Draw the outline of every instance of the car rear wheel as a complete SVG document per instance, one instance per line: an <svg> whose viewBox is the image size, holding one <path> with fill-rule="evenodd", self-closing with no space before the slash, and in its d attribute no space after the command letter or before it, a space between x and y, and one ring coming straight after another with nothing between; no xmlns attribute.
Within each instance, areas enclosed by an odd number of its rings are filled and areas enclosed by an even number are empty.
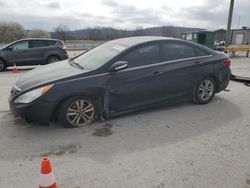
<svg viewBox="0 0 250 188"><path fill-rule="evenodd" d="M208 77L199 82L199 83L194 90L193 99L195 103L200 104L206 104L210 102L213 98L215 94L216 85L214 79L210 77Z"/></svg>
<svg viewBox="0 0 250 188"><path fill-rule="evenodd" d="M0 71L5 71L7 68L6 64L1 58L0 60Z"/></svg>
<svg viewBox="0 0 250 188"><path fill-rule="evenodd" d="M89 125L94 122L97 118L99 113L98 110L96 103L90 99L83 97L74 97L69 99L62 103L62 104L59 108L57 117L59 121L64 127L69 128L73 128L85 126Z"/></svg>
<svg viewBox="0 0 250 188"><path fill-rule="evenodd" d="M47 60L47 64L48 64L60 61L60 58L58 56L52 55L54 56L50 56Z"/></svg>

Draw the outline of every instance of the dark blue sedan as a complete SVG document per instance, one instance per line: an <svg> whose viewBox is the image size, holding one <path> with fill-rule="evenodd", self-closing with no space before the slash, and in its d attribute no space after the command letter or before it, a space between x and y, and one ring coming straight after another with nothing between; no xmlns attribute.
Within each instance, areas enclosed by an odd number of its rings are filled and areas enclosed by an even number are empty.
<svg viewBox="0 0 250 188"><path fill-rule="evenodd" d="M88 125L101 117L107 118L116 114L136 110L165 102L169 102L179 100L192 100L198 104L205 104L211 101L215 94L226 88L230 79L230 61L226 55L222 53L214 51L198 44L178 39L152 36L153 37L135 37L119 39L108 42L84 53L77 57L57 63L42 66L31 71L23 75L14 85L9 100L10 108L13 113L21 116L29 120L44 123L57 120L66 127L76 127Z"/></svg>

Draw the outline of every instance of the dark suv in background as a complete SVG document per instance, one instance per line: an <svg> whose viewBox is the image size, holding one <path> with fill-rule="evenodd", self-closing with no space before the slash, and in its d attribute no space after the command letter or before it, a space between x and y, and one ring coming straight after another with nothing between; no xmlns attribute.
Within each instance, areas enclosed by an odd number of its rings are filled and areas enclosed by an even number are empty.
<svg viewBox="0 0 250 188"><path fill-rule="evenodd" d="M15 63L17 66L36 65L42 65L47 64L66 59L68 59L68 55L65 47L62 41L55 39L35 39L31 38L33 39L24 39L16 41L0 49L0 71L4 71L9 66L13 66Z"/></svg>

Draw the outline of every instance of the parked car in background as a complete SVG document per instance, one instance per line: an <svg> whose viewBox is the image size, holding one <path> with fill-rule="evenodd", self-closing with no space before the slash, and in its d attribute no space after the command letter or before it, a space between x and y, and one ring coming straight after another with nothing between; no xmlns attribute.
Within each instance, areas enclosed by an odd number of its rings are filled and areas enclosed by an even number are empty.
<svg viewBox="0 0 250 188"><path fill-rule="evenodd" d="M215 94L226 88L230 79L230 61L226 55L195 43L178 39L162 37L131 37L110 41L88 51L77 57L57 63L39 67L23 75L14 85L10 95L9 102L11 111L15 114L23 117L29 120L45 123L51 120L57 120L66 127L76 127L88 125L93 122L101 116L107 118L114 115L148 107L152 105L181 100L192 100L198 104L205 104L211 101Z"/></svg>
<svg viewBox="0 0 250 188"><path fill-rule="evenodd" d="M37 39L31 38L33 39L24 39L16 41L0 49L0 71L4 71L9 66L13 66L15 63L17 66L36 65L42 65L47 64L66 59L68 59L68 55L65 47L62 41L55 39L43 39L39 38Z"/></svg>

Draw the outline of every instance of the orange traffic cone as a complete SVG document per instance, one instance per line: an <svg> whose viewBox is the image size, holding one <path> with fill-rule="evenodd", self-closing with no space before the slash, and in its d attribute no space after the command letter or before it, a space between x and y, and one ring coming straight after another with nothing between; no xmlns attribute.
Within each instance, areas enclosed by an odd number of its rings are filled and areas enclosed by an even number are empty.
<svg viewBox="0 0 250 188"><path fill-rule="evenodd" d="M56 181L55 183L55 178L53 173L52 168L50 164L49 158L48 157L44 157L41 162L40 180L39 187L40 188L57 188Z"/></svg>
<svg viewBox="0 0 250 188"><path fill-rule="evenodd" d="M14 64L13 69L13 73L19 73L19 69L18 71L16 64Z"/></svg>

